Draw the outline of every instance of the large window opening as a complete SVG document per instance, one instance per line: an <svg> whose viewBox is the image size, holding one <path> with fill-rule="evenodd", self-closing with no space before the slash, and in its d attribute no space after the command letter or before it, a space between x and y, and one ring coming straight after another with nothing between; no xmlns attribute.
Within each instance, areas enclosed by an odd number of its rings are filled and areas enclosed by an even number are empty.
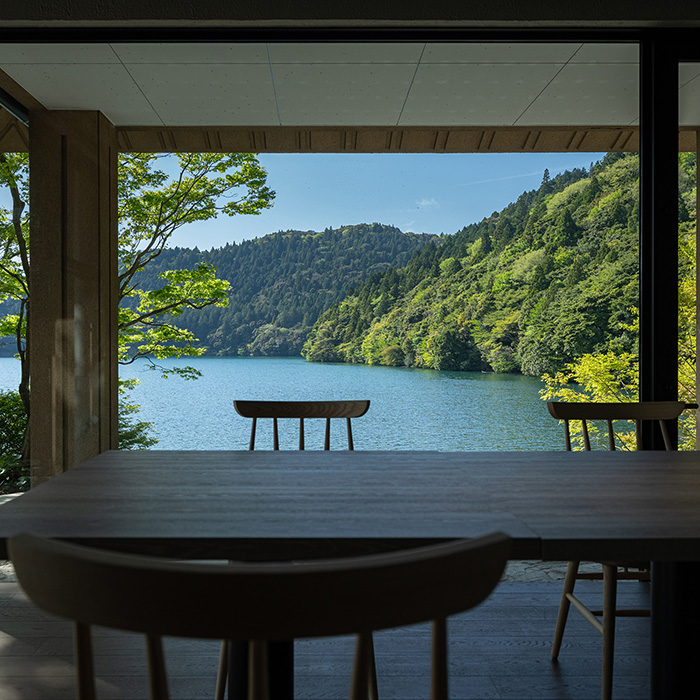
<svg viewBox="0 0 700 700"><path fill-rule="evenodd" d="M681 151L679 158L678 235L679 245L679 344L678 351L679 399L688 403L697 403L697 177L697 148L700 137L698 126L700 122L700 63L680 63L679 68L679 119L681 130ZM684 449L697 449L697 412L687 411L679 421L679 448Z"/></svg>
<svg viewBox="0 0 700 700"><path fill-rule="evenodd" d="M195 382L161 381L158 372L122 374L143 382L135 394L146 415L157 415L162 448L246 448L249 425L233 413L232 399L352 396L373 400L372 408L357 428L357 447L377 445L408 449L559 449L562 439L560 429L547 413L540 395L547 374L551 391L570 401L575 392L595 400L632 400L636 397L638 252L638 155L616 154L460 155L260 155L280 202L254 218L223 219L221 244L203 229L154 261L144 279L153 286L162 272L201 262L215 267L231 286L228 306L186 311L174 322L191 331L208 349L203 359L178 362L201 369L205 375ZM277 215L302 224L262 228L232 243L232 230L266 226L263 219ZM349 198L347 213L319 215L326 226L317 225L312 202L323 199L322 209ZM386 182L392 167L402 168L407 178L392 177L397 191L408 188L411 193L401 198ZM298 193L278 172L285 168L300 180ZM500 174L486 171L490 159L500 162ZM445 179L421 179L431 167ZM176 393L199 398L176 403L171 399ZM486 196L500 197L502 204L485 204ZM296 202L297 209L284 210L286 197ZM461 216L462 225L439 224ZM421 226L410 225L418 215L425 217Z"/></svg>

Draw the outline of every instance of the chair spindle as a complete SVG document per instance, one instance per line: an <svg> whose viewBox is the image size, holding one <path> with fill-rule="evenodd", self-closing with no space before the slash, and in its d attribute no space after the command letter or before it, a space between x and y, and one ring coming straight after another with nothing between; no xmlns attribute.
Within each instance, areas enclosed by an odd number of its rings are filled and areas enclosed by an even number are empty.
<svg viewBox="0 0 700 700"><path fill-rule="evenodd" d="M608 432L608 442L610 451L616 451L615 438L612 420L607 420Z"/></svg>
<svg viewBox="0 0 700 700"><path fill-rule="evenodd" d="M582 420L582 424L584 440L585 449L590 452L591 447L589 435L587 423L585 419Z"/></svg>

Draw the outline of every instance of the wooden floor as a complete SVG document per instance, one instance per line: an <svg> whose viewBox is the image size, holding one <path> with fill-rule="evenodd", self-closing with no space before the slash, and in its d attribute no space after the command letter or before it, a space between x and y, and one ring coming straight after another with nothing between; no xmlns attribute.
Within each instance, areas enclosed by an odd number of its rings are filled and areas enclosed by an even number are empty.
<svg viewBox="0 0 700 700"><path fill-rule="evenodd" d="M592 700L599 698L601 640L599 634L572 611L559 663L551 663L549 649L561 587L561 582L503 582L483 606L450 621L450 697L455 699ZM70 625L42 614L25 599L15 583L0 583L0 700L61 700L75 697ZM376 645L380 698L387 700L410 700L429 697L429 630L428 625L376 634ZM295 644L296 698L312 700L346 697L352 650L351 639L300 641ZM98 689L101 698L125 700L147 699L142 639L135 636L97 629L96 634L96 663L100 679ZM212 699L218 651L217 643L166 640L172 700ZM618 621L614 692L616 700L646 700L649 696L649 619L630 619ZM618 601L626 607L649 601L645 584L622 582ZM600 583L584 581L576 585L579 592L600 590Z"/></svg>

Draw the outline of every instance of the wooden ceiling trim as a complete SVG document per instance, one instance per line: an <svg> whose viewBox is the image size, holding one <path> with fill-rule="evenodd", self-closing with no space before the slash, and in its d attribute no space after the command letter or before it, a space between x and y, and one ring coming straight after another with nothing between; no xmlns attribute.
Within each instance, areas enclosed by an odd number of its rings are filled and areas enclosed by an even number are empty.
<svg viewBox="0 0 700 700"><path fill-rule="evenodd" d="M117 127L118 145L122 152L239 152L302 153L466 153L491 152L498 153L535 152L635 152L639 150L639 127L532 127L377 127L211 127ZM0 110L0 152L27 152L30 130L4 110ZM696 151L699 127L682 127L679 131L679 151Z"/></svg>

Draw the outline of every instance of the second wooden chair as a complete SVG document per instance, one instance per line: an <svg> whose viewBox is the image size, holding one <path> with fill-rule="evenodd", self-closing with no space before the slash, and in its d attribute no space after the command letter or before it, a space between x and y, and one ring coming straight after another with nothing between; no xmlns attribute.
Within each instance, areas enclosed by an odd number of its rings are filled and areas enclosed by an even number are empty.
<svg viewBox="0 0 700 700"><path fill-rule="evenodd" d="M648 562L599 562L602 566L602 572L579 573L580 561L569 561L567 567L551 653L552 658L556 660L560 652L569 611L571 604L601 633L603 638L601 700L609 700L612 696L615 625L616 617L625 616L649 616L649 611L636 609L626 610L616 609L617 581L621 579L649 581ZM548 410L553 417L564 422L566 447L567 451L572 451L571 421L581 421L584 450L592 450L588 421L605 421L608 435L607 444L609 450L616 450L614 421L634 421L637 450L643 449L641 426L644 420L658 421L666 450L673 449L667 422L677 419L686 406L683 402L669 401L663 402L620 403L579 403L547 402ZM581 579L595 579L603 581L603 610L590 610L574 593L575 582Z"/></svg>
<svg viewBox="0 0 700 700"><path fill-rule="evenodd" d="M279 436L278 419L295 418L299 419L299 450L305 450L305 439L304 420L311 418L324 418L326 423L324 450L330 450L331 419L340 418L345 418L349 451L354 449L352 432L351 419L363 416L369 408L370 400L350 401L346 400L336 401L264 401L234 400L234 409L243 417L252 418L252 424L249 449L254 451L255 445L257 422L259 418L269 418L273 420L273 450L279 450Z"/></svg>
<svg viewBox="0 0 700 700"><path fill-rule="evenodd" d="M298 450L306 450L305 434L305 419L325 419L325 429L324 450L331 450L331 419L345 418L346 426L348 450L354 451L354 446L351 419L363 416L369 410L370 400L308 401L282 401L234 400L234 408L239 415L252 419L252 424L249 445L249 450L255 450L258 419L273 419L273 450L278 451L280 447L279 430L279 419L299 419L299 435ZM223 700L227 681L230 646L229 641L224 641L221 648L215 700ZM378 700L378 692L372 635L368 634L365 640L370 661L370 670L367 686L367 697L371 700Z"/></svg>

